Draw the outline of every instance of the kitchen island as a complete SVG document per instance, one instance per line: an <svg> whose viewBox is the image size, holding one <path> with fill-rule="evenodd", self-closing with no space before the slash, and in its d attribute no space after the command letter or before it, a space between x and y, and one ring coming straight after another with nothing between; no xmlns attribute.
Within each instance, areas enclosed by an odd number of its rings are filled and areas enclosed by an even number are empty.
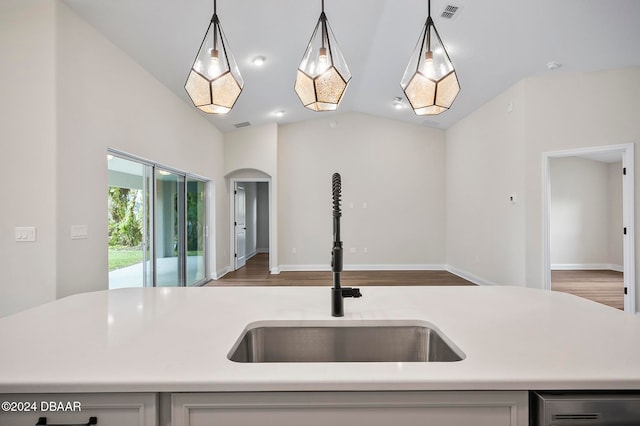
<svg viewBox="0 0 640 426"><path fill-rule="evenodd" d="M322 287L209 287L191 288L124 289L76 295L0 319L0 394L60 393L131 393L159 395L160 402L169 395L179 401L180 394L217 393L254 395L266 391L280 396L292 391L316 392L352 392L356 394L431 392L476 391L513 392L521 402L529 390L640 390L640 318L568 294L516 287L365 287L361 299L345 301L345 317L330 317L330 289ZM455 362L293 363L239 363L228 360L228 355L248 325L268 321L309 322L340 325L392 321L418 322L432 326L463 354L463 359Z"/></svg>

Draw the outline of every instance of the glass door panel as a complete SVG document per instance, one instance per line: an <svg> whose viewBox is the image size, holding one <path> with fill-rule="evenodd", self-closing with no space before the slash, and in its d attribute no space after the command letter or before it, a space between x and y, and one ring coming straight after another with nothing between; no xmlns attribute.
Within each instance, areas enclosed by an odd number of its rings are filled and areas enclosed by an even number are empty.
<svg viewBox="0 0 640 426"><path fill-rule="evenodd" d="M142 287L146 285L152 285L152 281L148 279L151 269L151 265L146 254L149 247L150 200L148 190L148 178L151 168L143 164L108 154L108 188L107 192L108 206L108 252L109 274L109 289L113 289L129 287Z"/></svg>
<svg viewBox="0 0 640 426"><path fill-rule="evenodd" d="M185 225L184 176L173 173L169 171L156 168L155 179L156 192L155 215L155 282L157 287L176 286L184 286L184 281Z"/></svg>
<svg viewBox="0 0 640 426"><path fill-rule="evenodd" d="M206 221L206 203L205 182L191 178L187 178L187 211L186 232L187 256L186 260L187 278L186 286L193 286L203 281L206 276L206 264L205 260L206 252L205 235L207 230Z"/></svg>

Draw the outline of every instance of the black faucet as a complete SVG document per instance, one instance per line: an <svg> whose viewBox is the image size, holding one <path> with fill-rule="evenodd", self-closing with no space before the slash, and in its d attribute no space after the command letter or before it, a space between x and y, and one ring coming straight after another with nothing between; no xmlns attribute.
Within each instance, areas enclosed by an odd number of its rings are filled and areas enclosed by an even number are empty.
<svg viewBox="0 0 640 426"><path fill-rule="evenodd" d="M362 296L358 288L345 287L341 287L340 278L340 274L343 269L343 243L340 239L341 196L341 177L339 173L334 173L332 177L333 215L333 242L331 266L333 274L333 286L331 290L332 312L332 316L336 317L340 317L344 316L344 298L349 297L358 298Z"/></svg>

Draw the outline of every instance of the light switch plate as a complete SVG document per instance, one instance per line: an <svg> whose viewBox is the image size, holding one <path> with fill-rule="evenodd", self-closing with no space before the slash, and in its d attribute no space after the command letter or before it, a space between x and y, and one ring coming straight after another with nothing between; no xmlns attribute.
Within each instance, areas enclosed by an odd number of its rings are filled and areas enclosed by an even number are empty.
<svg viewBox="0 0 640 426"><path fill-rule="evenodd" d="M36 242L36 227L31 227L15 227L15 242Z"/></svg>
<svg viewBox="0 0 640 426"><path fill-rule="evenodd" d="M71 228L71 239L74 240L83 239L87 239L88 237L88 226L86 225L72 225Z"/></svg>

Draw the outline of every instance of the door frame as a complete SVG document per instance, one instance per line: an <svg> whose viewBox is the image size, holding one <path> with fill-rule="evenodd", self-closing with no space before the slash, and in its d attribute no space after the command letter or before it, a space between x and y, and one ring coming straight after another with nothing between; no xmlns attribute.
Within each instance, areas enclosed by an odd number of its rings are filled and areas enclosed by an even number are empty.
<svg viewBox="0 0 640 426"><path fill-rule="evenodd" d="M263 177L230 177L229 182L230 206L229 223L230 235L231 235L229 247L229 271L234 271L236 263L235 258L236 237L235 232L235 200L234 191L237 183L265 182L268 184L269 236L269 269L270 273L279 273L277 266L277 259L276 238L274 237L275 227L275 216L273 198L273 187L271 178Z"/></svg>
<svg viewBox="0 0 640 426"><path fill-rule="evenodd" d="M542 161L543 171L542 175L543 179L543 265L544 289L551 290L550 238L551 190L550 162L552 158L579 157L590 154L609 153L620 153L622 157L622 167L626 169L626 174L622 180L623 214L623 226L627 231L623 238L623 270L624 286L627 290L624 299L624 311L635 315L636 306L635 259L634 172L634 143L609 145L549 152L544 152Z"/></svg>

